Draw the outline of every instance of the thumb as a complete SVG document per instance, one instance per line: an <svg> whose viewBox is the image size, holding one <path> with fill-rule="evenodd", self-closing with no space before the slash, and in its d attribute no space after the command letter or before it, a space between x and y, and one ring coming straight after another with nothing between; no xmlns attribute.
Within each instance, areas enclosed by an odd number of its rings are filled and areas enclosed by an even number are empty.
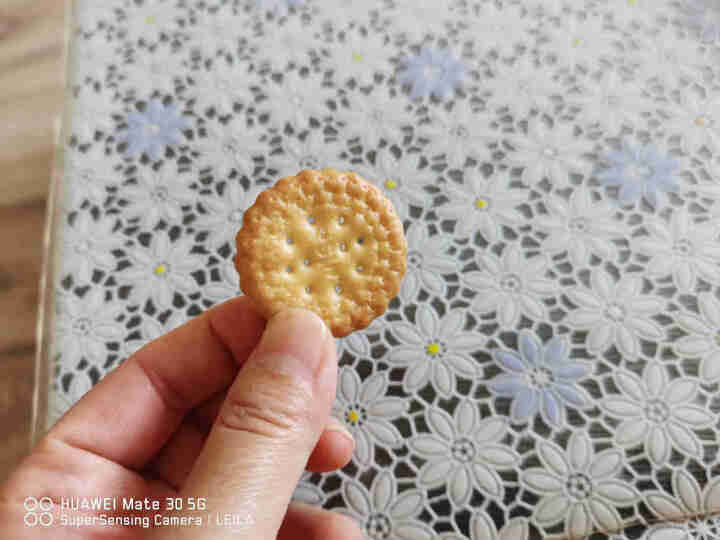
<svg viewBox="0 0 720 540"><path fill-rule="evenodd" d="M213 516L207 538L251 538L255 540L275 540L285 515L293 492L310 455L327 423L335 393L337 373L337 362L334 339L321 319L310 311L295 309L276 314L268 323L260 343L244 365L228 392L209 437L182 490L185 497L207 497L207 509L212 515L231 515L231 525L220 524Z"/></svg>

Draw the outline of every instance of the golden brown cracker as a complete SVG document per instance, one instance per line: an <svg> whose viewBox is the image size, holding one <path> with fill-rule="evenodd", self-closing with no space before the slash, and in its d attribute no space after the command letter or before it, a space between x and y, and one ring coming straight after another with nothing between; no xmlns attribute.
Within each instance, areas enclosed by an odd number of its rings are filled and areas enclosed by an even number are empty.
<svg viewBox="0 0 720 540"><path fill-rule="evenodd" d="M259 195L254 205L245 212L242 227L236 236L237 250L236 264L243 292L255 300L266 318L288 307L299 307L314 311L325 321L334 336L341 337L367 326L386 311L389 303L397 294L406 270L407 245L402 224L392 205L377 188L353 173L326 169L321 171L305 170L295 176L283 178L272 187Z"/></svg>

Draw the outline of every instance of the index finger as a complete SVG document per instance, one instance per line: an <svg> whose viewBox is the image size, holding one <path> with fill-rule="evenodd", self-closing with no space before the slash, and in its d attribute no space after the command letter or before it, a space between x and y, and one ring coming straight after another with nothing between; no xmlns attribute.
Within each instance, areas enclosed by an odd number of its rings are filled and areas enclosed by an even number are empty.
<svg viewBox="0 0 720 540"><path fill-rule="evenodd" d="M253 308L248 297L239 297L214 307L177 329L146 345L91 390L48 432L48 437L59 439L72 446L97 454L131 469L140 469L160 450L177 428L188 411L230 385L242 364L258 343L266 322Z"/></svg>

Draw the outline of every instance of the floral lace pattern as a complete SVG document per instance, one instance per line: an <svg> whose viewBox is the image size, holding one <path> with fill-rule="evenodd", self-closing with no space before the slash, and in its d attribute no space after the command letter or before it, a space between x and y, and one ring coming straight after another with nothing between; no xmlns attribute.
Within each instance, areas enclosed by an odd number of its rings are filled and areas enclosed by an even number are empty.
<svg viewBox="0 0 720 540"><path fill-rule="evenodd" d="M258 193L283 175L326 166L354 170L373 181L391 199L404 222L409 243L408 274L389 311L366 330L339 341L339 386L333 414L354 433L358 447L353 461L340 472L304 475L296 492L298 500L342 511L356 519L369 539L514 540L577 538L708 540L720 534L719 444L720 320L720 9L712 0L366 0L107 0L76 0L71 53L71 101L62 139L65 153L55 276L56 307L50 423L141 345L240 291L233 265L233 237Z"/></svg>

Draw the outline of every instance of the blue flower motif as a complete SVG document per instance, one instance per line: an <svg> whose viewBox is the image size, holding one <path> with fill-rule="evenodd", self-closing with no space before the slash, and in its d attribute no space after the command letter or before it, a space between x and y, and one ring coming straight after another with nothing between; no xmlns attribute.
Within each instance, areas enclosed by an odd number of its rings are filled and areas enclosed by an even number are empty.
<svg viewBox="0 0 720 540"><path fill-rule="evenodd" d="M610 167L598 174L599 180L606 185L619 187L618 197L620 204L627 205L637 202L640 198L644 198L651 207L656 208L664 203L664 192L675 191L678 187L675 172L679 167L679 163L662 152L652 144L643 145L634 145L627 139L622 142L621 150L609 153L603 159Z"/></svg>
<svg viewBox="0 0 720 540"><path fill-rule="evenodd" d="M579 380L588 375L590 370L587 364L569 359L569 347L566 339L562 337L554 337L545 346L529 331L522 331L519 336L519 353L502 350L495 351L493 357L505 373L498 375L488 383L489 390L498 397L508 397L513 399L510 415L513 422L518 423L527 422L539 412L545 423L552 426L560 426L565 423L565 407L582 409L588 407L591 399L587 392L578 384Z"/></svg>
<svg viewBox="0 0 720 540"><path fill-rule="evenodd" d="M699 29L701 39L707 43L712 43L720 39L720 4L715 0L689 0L689 4L687 8L689 23Z"/></svg>
<svg viewBox="0 0 720 540"><path fill-rule="evenodd" d="M182 130L188 127L188 121L177 106L173 104L163 105L162 100L150 100L144 112L131 112L127 118L128 127L120 136L120 140L128 143L126 153L131 156L136 156L145 152L152 159L158 159L162 158L166 148L171 145L179 144L182 140Z"/></svg>
<svg viewBox="0 0 720 540"><path fill-rule="evenodd" d="M448 50L433 50L426 47L418 55L408 59L404 70L400 75L400 80L402 84L411 86L411 99L425 98L431 95L439 99L444 99L452 95L463 79L465 74L465 65Z"/></svg>
<svg viewBox="0 0 720 540"><path fill-rule="evenodd" d="M256 0L256 3L259 8L271 12L280 17L288 14L290 7L299 6L305 4L307 0Z"/></svg>

